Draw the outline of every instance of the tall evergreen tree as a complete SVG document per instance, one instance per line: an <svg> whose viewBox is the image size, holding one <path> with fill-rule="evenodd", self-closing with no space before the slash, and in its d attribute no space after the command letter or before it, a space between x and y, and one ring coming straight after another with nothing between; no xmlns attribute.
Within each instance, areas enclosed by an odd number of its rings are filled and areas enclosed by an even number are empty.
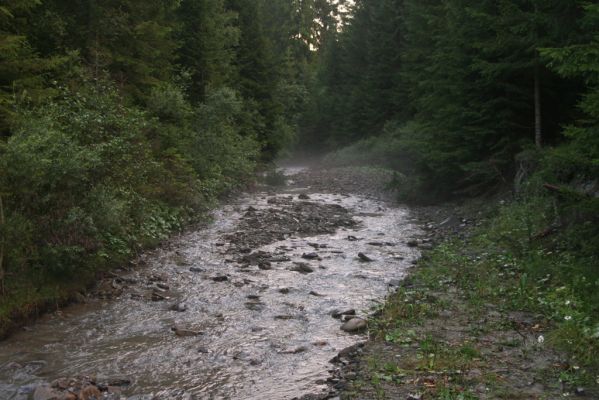
<svg viewBox="0 0 599 400"><path fill-rule="evenodd" d="M236 78L236 71L232 64L235 57L235 48L239 40L239 30L235 23L235 14L225 8L225 0L183 0L177 14L181 25L179 36L180 47L179 52L179 59L182 67L190 73L191 85L189 90L190 98L196 102L205 99L207 89L233 85Z"/></svg>

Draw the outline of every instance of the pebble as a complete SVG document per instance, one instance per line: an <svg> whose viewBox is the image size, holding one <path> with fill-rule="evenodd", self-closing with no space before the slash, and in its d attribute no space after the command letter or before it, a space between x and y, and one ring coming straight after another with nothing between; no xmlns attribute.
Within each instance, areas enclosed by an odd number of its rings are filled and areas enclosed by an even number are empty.
<svg viewBox="0 0 599 400"><path fill-rule="evenodd" d="M306 253L302 254L302 258L310 260L317 259L319 259L319 255L317 253L313 252L311 253Z"/></svg>
<svg viewBox="0 0 599 400"><path fill-rule="evenodd" d="M33 400L60 400L62 396L59 392L53 389L48 386L38 386L35 390L33 396Z"/></svg>
<svg viewBox="0 0 599 400"><path fill-rule="evenodd" d="M270 262L261 262L258 264L258 268L262 270L272 270L272 266Z"/></svg>
<svg viewBox="0 0 599 400"><path fill-rule="evenodd" d="M342 316L346 315L350 315L355 316L356 314L356 310L354 309L350 309L343 311L339 312L338 310L335 310L331 312L331 316L336 319L340 319Z"/></svg>
<svg viewBox="0 0 599 400"><path fill-rule="evenodd" d="M344 324L343 324L340 329L346 332L350 333L354 333L362 331L366 329L367 327L367 321L363 319L359 318L353 318Z"/></svg>
<svg viewBox="0 0 599 400"><path fill-rule="evenodd" d="M358 258L362 261L366 262L370 262L375 261L375 260L365 254L361 252L359 253L358 254Z"/></svg>
<svg viewBox="0 0 599 400"><path fill-rule="evenodd" d="M98 388L96 386L92 385L88 385L83 388L79 394L78 398L81 400L98 400L103 398L102 394Z"/></svg>
<svg viewBox="0 0 599 400"><path fill-rule="evenodd" d="M187 305L184 303L174 303L170 308L171 311L183 312L187 311Z"/></svg>
<svg viewBox="0 0 599 400"><path fill-rule="evenodd" d="M313 273L314 271L314 269L307 264L305 263L295 263L296 265L290 269L293 271L299 272L303 274Z"/></svg>
<svg viewBox="0 0 599 400"><path fill-rule="evenodd" d="M301 346L299 347L282 351L281 353L284 354L297 354L305 352L308 350L305 346Z"/></svg>

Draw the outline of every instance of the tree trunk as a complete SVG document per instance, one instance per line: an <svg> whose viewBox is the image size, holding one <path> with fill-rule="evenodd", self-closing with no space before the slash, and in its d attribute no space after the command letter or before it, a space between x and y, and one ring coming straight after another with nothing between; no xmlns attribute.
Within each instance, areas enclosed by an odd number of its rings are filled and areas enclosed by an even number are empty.
<svg viewBox="0 0 599 400"><path fill-rule="evenodd" d="M541 98L541 94L540 71L538 57L535 61L534 82L534 92L535 114L535 143L536 147L540 149L543 145L542 128L542 119Z"/></svg>

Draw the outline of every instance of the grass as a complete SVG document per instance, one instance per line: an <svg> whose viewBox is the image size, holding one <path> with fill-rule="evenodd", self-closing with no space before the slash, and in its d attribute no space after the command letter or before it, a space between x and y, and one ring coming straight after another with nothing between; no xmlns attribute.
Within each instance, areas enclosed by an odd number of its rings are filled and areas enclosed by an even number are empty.
<svg viewBox="0 0 599 400"><path fill-rule="evenodd" d="M528 199L494 207L487 211L482 226L471 229L465 238L450 238L425 254L402 287L390 297L372 323L375 343L380 343L362 373L374 377L370 382L379 398L401 398L411 393L422 393L425 399L476 399L483 389L485 398L550 398L570 394L582 386L590 396L599 395L599 267L596 248L587 244L595 242L598 232L587 222L597 218L591 214L577 213L575 220L568 212L568 205L560 204L550 197L533 196ZM522 388L523 381L540 382L543 388L535 390L534 386ZM363 385L360 393L348 398L366 398ZM545 236L548 226L560 227ZM570 221L556 225L554 221Z"/></svg>

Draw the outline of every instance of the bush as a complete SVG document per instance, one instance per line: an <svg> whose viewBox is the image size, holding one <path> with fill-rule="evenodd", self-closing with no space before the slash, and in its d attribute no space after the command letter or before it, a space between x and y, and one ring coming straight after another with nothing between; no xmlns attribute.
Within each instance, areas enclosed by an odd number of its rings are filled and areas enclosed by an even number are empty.
<svg viewBox="0 0 599 400"><path fill-rule="evenodd" d="M23 113L18 127L2 148L0 184L5 197L6 222L6 247L12 249L7 260L9 270L25 266L42 269L52 274L71 275L82 269L93 269L122 259L137 242L148 236L159 238L169 231L179 227L178 221L160 225L149 234L146 220L155 217L159 209L171 218L181 219L183 214L176 208L195 203L186 197L173 201L166 196L194 179L193 171L182 168L175 174L153 153L145 134L151 121L146 114L133 107L126 106L113 86L102 82L92 85L84 85L77 91L62 89L61 95L48 104Z"/></svg>

